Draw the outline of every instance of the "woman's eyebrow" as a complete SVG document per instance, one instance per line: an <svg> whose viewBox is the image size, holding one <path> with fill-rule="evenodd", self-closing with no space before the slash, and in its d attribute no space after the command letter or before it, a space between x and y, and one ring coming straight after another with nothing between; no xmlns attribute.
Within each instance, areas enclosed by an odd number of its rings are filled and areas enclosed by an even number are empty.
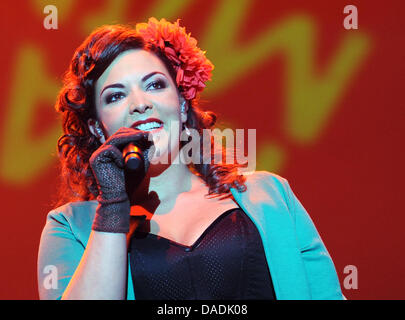
<svg viewBox="0 0 405 320"><path fill-rule="evenodd" d="M117 83L109 85L105 87L104 87L100 94L100 97L106 89L113 88L124 88L124 85L120 83ZM141 80L143 82L147 81L149 78L156 74L160 74L166 77L167 76L163 73L158 71L154 71L144 76Z"/></svg>
<svg viewBox="0 0 405 320"><path fill-rule="evenodd" d="M148 74L142 78L142 82L144 82L154 75L157 74L161 74L165 76L165 74L161 72L157 71L153 71L155 72L152 72Z"/></svg>
<svg viewBox="0 0 405 320"><path fill-rule="evenodd" d="M100 94L100 98L101 96L106 89L113 88L124 88L124 85L120 83L116 83L114 84L108 85L105 87L103 89Z"/></svg>

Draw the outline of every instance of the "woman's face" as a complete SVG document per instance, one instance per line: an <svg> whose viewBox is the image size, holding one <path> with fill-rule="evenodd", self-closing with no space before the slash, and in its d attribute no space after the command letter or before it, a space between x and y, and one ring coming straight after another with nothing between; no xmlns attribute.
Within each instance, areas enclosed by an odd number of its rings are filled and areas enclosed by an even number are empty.
<svg viewBox="0 0 405 320"><path fill-rule="evenodd" d="M171 152L168 141L175 141L179 142L182 125L187 119L186 112L180 113L180 104L184 102L184 98L179 94L176 86L163 62L153 53L140 49L124 51L113 61L96 82L95 87L95 104L98 120L102 125L105 137L99 139L102 143L121 127L133 127L140 130L149 131L153 139L156 148L159 152L159 157L168 156ZM90 130L94 132L95 123L92 119L89 123ZM169 130L177 124L180 130ZM137 125L138 121L145 122Z"/></svg>

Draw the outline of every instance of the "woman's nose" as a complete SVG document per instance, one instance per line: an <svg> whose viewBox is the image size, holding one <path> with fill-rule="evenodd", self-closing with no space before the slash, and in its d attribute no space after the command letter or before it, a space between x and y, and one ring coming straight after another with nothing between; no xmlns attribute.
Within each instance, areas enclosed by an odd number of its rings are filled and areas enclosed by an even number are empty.
<svg viewBox="0 0 405 320"><path fill-rule="evenodd" d="M132 103L129 110L130 114L137 113L143 113L152 108L152 105L148 100L138 96L137 98L132 99Z"/></svg>
<svg viewBox="0 0 405 320"><path fill-rule="evenodd" d="M152 109L152 105L151 104L143 103L135 103L130 106L130 114L137 113L145 113L148 109Z"/></svg>

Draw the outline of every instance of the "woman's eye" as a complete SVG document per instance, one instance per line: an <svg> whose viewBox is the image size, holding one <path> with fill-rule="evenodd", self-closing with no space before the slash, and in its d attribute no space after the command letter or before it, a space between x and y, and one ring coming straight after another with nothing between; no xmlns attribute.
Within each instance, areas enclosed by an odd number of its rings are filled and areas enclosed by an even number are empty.
<svg viewBox="0 0 405 320"><path fill-rule="evenodd" d="M151 88L155 90L157 89L161 89L166 87L166 85L164 81L162 80L157 80L159 81L155 81L151 83L148 87L148 89Z"/></svg>
<svg viewBox="0 0 405 320"><path fill-rule="evenodd" d="M120 92L116 92L111 94L106 97L105 101L107 104L115 102L123 98L124 96L124 94Z"/></svg>

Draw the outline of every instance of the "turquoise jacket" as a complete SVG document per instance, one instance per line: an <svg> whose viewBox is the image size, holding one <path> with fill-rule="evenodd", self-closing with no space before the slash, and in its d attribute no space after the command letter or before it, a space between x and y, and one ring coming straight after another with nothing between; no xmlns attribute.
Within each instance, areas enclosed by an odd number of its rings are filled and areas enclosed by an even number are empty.
<svg viewBox="0 0 405 320"><path fill-rule="evenodd" d="M280 300L307 300L344 299L333 262L312 221L304 208L291 189L287 180L273 173L265 172L257 172L247 176L247 191L241 193L233 189L232 193L236 202L246 213L257 227L263 242L266 257L275 290L276 298ZM49 212L46 221L41 237L38 258L38 285L41 299L60 299L79 263L84 252L90 234L97 203L96 201L69 203ZM127 300L135 299L130 268L128 268L128 279ZM51 270L57 271L57 283L48 284Z"/></svg>

